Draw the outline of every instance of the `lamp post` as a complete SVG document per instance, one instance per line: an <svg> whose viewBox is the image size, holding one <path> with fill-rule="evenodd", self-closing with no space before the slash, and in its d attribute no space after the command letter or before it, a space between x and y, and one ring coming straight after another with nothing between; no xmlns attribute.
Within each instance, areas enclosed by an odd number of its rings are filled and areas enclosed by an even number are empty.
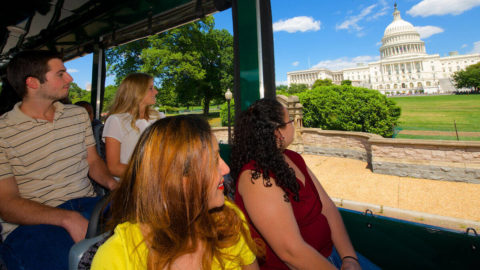
<svg viewBox="0 0 480 270"><path fill-rule="evenodd" d="M230 102L232 98L232 91L231 93L230 89L227 89L226 93L225 91L225 98L227 101L228 119L228 144L231 144L231 131L230 114Z"/></svg>

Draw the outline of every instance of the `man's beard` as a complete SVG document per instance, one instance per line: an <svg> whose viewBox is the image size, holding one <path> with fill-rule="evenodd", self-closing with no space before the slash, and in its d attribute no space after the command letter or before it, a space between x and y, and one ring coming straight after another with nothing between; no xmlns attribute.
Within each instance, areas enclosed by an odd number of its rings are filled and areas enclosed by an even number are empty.
<svg viewBox="0 0 480 270"><path fill-rule="evenodd" d="M46 93L43 93L42 97L46 99L52 100L54 101L58 101L63 100L68 98L69 91L66 92L66 93L62 95L58 94L59 95L54 95Z"/></svg>

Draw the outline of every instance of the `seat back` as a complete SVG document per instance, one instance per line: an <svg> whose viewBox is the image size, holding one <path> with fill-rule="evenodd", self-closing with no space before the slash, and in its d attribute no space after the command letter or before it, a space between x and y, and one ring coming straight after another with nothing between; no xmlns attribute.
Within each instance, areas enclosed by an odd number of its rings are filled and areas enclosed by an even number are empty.
<svg viewBox="0 0 480 270"><path fill-rule="evenodd" d="M107 202L108 204L108 196L104 196L102 199L97 202L91 214L87 231L85 239L73 245L69 252L69 270L89 269L94 256L100 245L104 243L108 237L110 233L101 233L102 230L100 222L105 213L108 209Z"/></svg>
<svg viewBox="0 0 480 270"><path fill-rule="evenodd" d="M69 270L83 270L90 269L91 264L96 253L99 247L108 239L109 232L102 234L92 238L88 238L81 241L73 245L69 253Z"/></svg>

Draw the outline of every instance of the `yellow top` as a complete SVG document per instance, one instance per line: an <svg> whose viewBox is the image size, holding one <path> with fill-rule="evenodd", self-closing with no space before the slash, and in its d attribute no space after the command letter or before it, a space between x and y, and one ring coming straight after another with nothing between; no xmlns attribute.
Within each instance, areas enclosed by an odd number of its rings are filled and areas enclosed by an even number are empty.
<svg viewBox="0 0 480 270"><path fill-rule="evenodd" d="M139 225L135 223L127 222L117 225L114 231L114 235L109 238L98 250L93 260L91 270L109 269L128 270L146 269L146 262L148 253L148 249L144 241ZM222 253L232 255L240 258L244 265L252 264L256 259L255 254L251 251L241 234L239 241L234 245L230 247L222 249ZM225 265L225 269L241 269L242 265L238 265L236 261L228 261L224 260ZM225 205L234 209L237 214L245 221L243 213L231 202L225 200ZM222 269L215 257L212 263L212 269Z"/></svg>

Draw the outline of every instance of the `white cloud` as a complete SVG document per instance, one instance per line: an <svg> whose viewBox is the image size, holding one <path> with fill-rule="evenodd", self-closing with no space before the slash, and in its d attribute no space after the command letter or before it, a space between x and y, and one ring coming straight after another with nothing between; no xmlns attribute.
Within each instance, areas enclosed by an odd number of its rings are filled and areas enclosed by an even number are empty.
<svg viewBox="0 0 480 270"><path fill-rule="evenodd" d="M387 10L388 12L389 7L388 3L384 0L381 0L379 1L382 7L381 10L378 11L372 16L366 19L368 20L372 20L377 19L377 18L382 16L387 15Z"/></svg>
<svg viewBox="0 0 480 270"><path fill-rule="evenodd" d="M292 66L296 66L295 67L299 65L299 61L296 61L292 63Z"/></svg>
<svg viewBox="0 0 480 270"><path fill-rule="evenodd" d="M381 46L382 44L382 42L380 41L376 43L376 46Z"/></svg>
<svg viewBox="0 0 480 270"><path fill-rule="evenodd" d="M67 69L67 72L70 73L76 73L80 71L77 69Z"/></svg>
<svg viewBox="0 0 480 270"><path fill-rule="evenodd" d="M424 0L419 3L413 6L407 13L412 16L417 16L426 17L434 15L445 15L447 14L458 15L477 6L480 6L480 0L428 0Z"/></svg>
<svg viewBox="0 0 480 270"><path fill-rule="evenodd" d="M284 85L288 85L288 82L286 81L276 81L276 86Z"/></svg>
<svg viewBox="0 0 480 270"><path fill-rule="evenodd" d="M373 8L374 8L378 5L374 4L362 10L359 15L351 16L346 20L339 25L335 26L337 30L346 29L344 30L349 30L353 29L359 31L363 29L363 28L358 25L358 22L365 18L365 17L371 13Z"/></svg>
<svg viewBox="0 0 480 270"><path fill-rule="evenodd" d="M468 45L467 44L463 44L461 47L462 49L468 47Z"/></svg>
<svg viewBox="0 0 480 270"><path fill-rule="evenodd" d="M436 26L416 26L415 28L418 32L420 34L420 38L423 39L430 37L430 36L444 32L445 31L441 28Z"/></svg>
<svg viewBox="0 0 480 270"><path fill-rule="evenodd" d="M480 53L480 41L476 41L478 42L474 42L473 48L471 52L469 53Z"/></svg>
<svg viewBox="0 0 480 270"><path fill-rule="evenodd" d="M374 20L382 16L386 15L389 8L388 3L384 0L380 0L378 4L374 4L367 7L361 10L359 14L355 15L351 15L346 18L342 23L336 25L336 30L347 30L351 32L356 31L358 37L362 37L366 34L362 31L364 27L360 25L363 20L370 21Z"/></svg>
<svg viewBox="0 0 480 270"><path fill-rule="evenodd" d="M347 57L343 57L331 60L325 60L318 63L311 68L326 68L332 70L338 70L347 68L356 67L358 63L359 64L362 63L366 64L366 63L374 61L378 61L380 58L379 56L356 56L358 57L351 58Z"/></svg>
<svg viewBox="0 0 480 270"><path fill-rule="evenodd" d="M286 20L280 20L274 23L273 24L273 32L284 31L290 33L311 31L317 31L321 29L321 21L316 21L311 17L303 16L294 17Z"/></svg>
<svg viewBox="0 0 480 270"><path fill-rule="evenodd" d="M85 88L87 91L91 91L92 86L90 82L88 82L85 84Z"/></svg>

